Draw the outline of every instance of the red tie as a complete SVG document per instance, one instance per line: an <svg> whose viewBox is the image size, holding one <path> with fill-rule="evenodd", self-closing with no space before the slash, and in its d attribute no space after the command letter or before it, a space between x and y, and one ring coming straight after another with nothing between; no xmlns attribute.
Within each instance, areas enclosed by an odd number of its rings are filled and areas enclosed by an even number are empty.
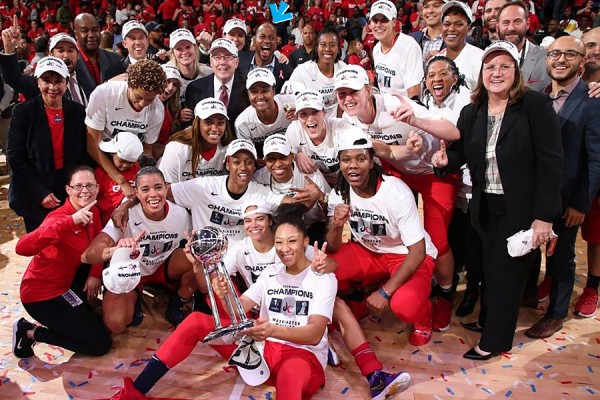
<svg viewBox="0 0 600 400"><path fill-rule="evenodd" d="M221 87L221 91L219 99L221 101L224 103L225 107L228 107L229 96L228 95L228 89L226 85L222 85Z"/></svg>

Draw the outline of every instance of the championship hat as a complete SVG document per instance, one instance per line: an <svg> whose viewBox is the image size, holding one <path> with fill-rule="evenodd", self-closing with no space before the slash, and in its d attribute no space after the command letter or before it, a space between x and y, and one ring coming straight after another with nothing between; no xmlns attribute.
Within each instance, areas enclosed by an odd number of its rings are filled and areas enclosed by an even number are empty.
<svg viewBox="0 0 600 400"><path fill-rule="evenodd" d="M50 52L55 48L58 43L62 42L66 42L71 43L79 52L77 45L77 43L73 37L67 34L63 33L59 33L50 38L49 45L49 50Z"/></svg>
<svg viewBox="0 0 600 400"><path fill-rule="evenodd" d="M526 255L534 249L532 240L533 234L533 228L528 230L522 230L516 233L507 239L507 248L508 252L511 257L520 257ZM552 231L550 235L550 240L556 239L558 236Z"/></svg>
<svg viewBox="0 0 600 400"><path fill-rule="evenodd" d="M229 365L237 366L239 372L245 383L251 386L257 386L267 381L270 376L270 370L263 356L264 352L264 341L260 342L255 342L250 336L246 335L240 341L238 348L234 351L228 362Z"/></svg>
<svg viewBox="0 0 600 400"><path fill-rule="evenodd" d="M271 215L273 214L273 210L269 204L263 199L259 197L255 197L248 200L244 203L241 209L242 211L242 219L256 214L266 214ZM246 210L251 207L256 207L255 209L248 211Z"/></svg>
<svg viewBox="0 0 600 400"><path fill-rule="evenodd" d="M48 56L43 58L37 63L34 74L35 78L39 78L46 72L51 71L56 73L60 75L65 78L69 77L69 72L67 67L63 60L52 56Z"/></svg>
<svg viewBox="0 0 600 400"><path fill-rule="evenodd" d="M270 86L276 86L276 80L273 74L269 69L263 68L256 68L251 71L247 74L246 88L249 89L254 84L258 82L262 82L267 84Z"/></svg>
<svg viewBox="0 0 600 400"><path fill-rule="evenodd" d="M295 98L296 114L303 109L309 108L317 110L324 110L324 104L322 95L318 92L313 90L305 90L297 94Z"/></svg>
<svg viewBox="0 0 600 400"><path fill-rule="evenodd" d="M223 32L224 34L228 34L230 32L234 29L241 29L245 35L246 33L247 35L247 30L246 23L242 20L238 18L233 18L228 20L227 20L225 24L224 23Z"/></svg>
<svg viewBox="0 0 600 400"><path fill-rule="evenodd" d="M263 153L265 157L272 153L277 153L282 155L287 156L291 153L291 147L287 140L285 135L279 134L273 134L265 139L263 147Z"/></svg>
<svg viewBox="0 0 600 400"><path fill-rule="evenodd" d="M162 64L161 66L166 75L167 80L172 79L177 79L179 82L181 87L183 84L183 78L182 78L179 70L174 66L170 64Z"/></svg>
<svg viewBox="0 0 600 400"><path fill-rule="evenodd" d="M107 153L116 153L119 158L128 162L136 162L141 154L143 153L143 146L137 135L125 131L117 133L110 141L102 141L99 145L100 150Z"/></svg>
<svg viewBox="0 0 600 400"><path fill-rule="evenodd" d="M369 80L366 71L362 67L355 65L347 65L336 73L334 83L335 90L342 88L348 88L354 90L358 90L362 89L365 85L369 85Z"/></svg>
<svg viewBox="0 0 600 400"><path fill-rule="evenodd" d="M193 34L187 29L181 28L177 29L170 34L169 41L169 45L172 50L178 43L184 40L196 45L196 40Z"/></svg>
<svg viewBox="0 0 600 400"><path fill-rule="evenodd" d="M257 159L257 152L255 147L253 143L248 140L244 139L234 139L228 146L226 152L226 156L232 156L240 151L246 151L253 155L254 159Z"/></svg>
<svg viewBox="0 0 600 400"><path fill-rule="evenodd" d="M224 116L228 119L227 110L223 102L219 100L212 97L210 97L202 100L195 106L194 111L194 116L204 120L211 116L215 114L220 114Z"/></svg>
<svg viewBox="0 0 600 400"><path fill-rule="evenodd" d="M338 151L360 149L368 149L373 147L373 145L370 136L367 134L360 128L352 126L345 129L339 132L338 141Z"/></svg>
<svg viewBox="0 0 600 400"><path fill-rule="evenodd" d="M128 247L121 247L115 251L111 259L110 266L103 271L103 283L107 290L116 294L128 293L135 289L140 282L141 278L141 271L139 265L142 254L139 250L135 250L132 254L132 249Z"/></svg>
<svg viewBox="0 0 600 400"><path fill-rule="evenodd" d="M499 40L494 42L485 49L480 59L483 60L490 54L494 52L501 51L507 53L517 62L519 62L518 50L515 45L508 41L504 40Z"/></svg>
<svg viewBox="0 0 600 400"><path fill-rule="evenodd" d="M369 15L372 19L376 14L381 14L389 20L391 20L397 17L397 9L394 3L388 0L379 0L372 4Z"/></svg>
<svg viewBox="0 0 600 400"><path fill-rule="evenodd" d="M234 43L230 40L225 38L221 38L214 40L211 45L209 52L209 54L212 54L214 50L219 49L217 48L222 48L229 52L231 55L238 56L238 52L237 48Z"/></svg>
<svg viewBox="0 0 600 400"><path fill-rule="evenodd" d="M460 1L454 0L452 0L445 3L442 8L442 20L450 8L457 7L464 13L468 20L470 24L474 22L474 20L471 8L466 4Z"/></svg>
<svg viewBox="0 0 600 400"><path fill-rule="evenodd" d="M135 20L131 21L129 21L124 24L122 30L122 37L124 38L132 31L136 29L138 29L142 31L146 36L148 36L148 32L145 27L145 26L141 24L141 23Z"/></svg>

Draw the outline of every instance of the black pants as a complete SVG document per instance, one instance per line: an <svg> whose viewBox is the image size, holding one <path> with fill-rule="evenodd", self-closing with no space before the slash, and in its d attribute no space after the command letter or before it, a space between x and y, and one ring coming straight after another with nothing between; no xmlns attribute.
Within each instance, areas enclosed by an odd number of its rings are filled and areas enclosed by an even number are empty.
<svg viewBox="0 0 600 400"><path fill-rule="evenodd" d="M508 253L506 239L511 236L519 230L510 224L504 201L504 196L498 195L484 194L482 198L480 217L480 236L482 241L484 260L483 266L482 299L479 322L484 327L479 345L482 350L490 352L505 352L511 349L518 318L520 306L528 275L533 265L537 250L521 257L511 257Z"/></svg>
<svg viewBox="0 0 600 400"><path fill-rule="evenodd" d="M105 354L111 349L112 341L109 334L100 320L94 315L84 299L82 304L72 307L61 295L55 298L43 301L23 304L24 308L33 318L44 326L36 328L34 337L35 341L59 346L79 354L94 356L101 356Z"/></svg>
<svg viewBox="0 0 600 400"><path fill-rule="evenodd" d="M483 257L481 240L478 233L472 226L470 220L470 207L465 214L460 208L454 208L453 216L448 229L448 241L453 254L455 269L459 268L463 264L465 267L467 283L467 287L472 290L478 288L482 280L482 273Z"/></svg>

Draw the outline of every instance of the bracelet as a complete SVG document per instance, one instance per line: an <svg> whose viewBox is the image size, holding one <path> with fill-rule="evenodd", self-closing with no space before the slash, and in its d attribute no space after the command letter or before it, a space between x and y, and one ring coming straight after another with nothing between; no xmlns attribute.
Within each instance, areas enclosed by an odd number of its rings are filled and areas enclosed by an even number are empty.
<svg viewBox="0 0 600 400"><path fill-rule="evenodd" d="M387 292L383 286L379 288L378 292L386 301L390 301L392 297L392 295L388 292Z"/></svg>

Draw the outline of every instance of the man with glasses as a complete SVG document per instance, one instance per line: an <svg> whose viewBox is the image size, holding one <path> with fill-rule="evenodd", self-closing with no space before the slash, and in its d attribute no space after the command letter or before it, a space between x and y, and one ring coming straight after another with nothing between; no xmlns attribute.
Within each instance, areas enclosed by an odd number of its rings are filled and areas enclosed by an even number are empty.
<svg viewBox="0 0 600 400"><path fill-rule="evenodd" d="M209 51L210 59L210 65L213 71L212 74L197 80L188 85L186 92L186 100L188 108L193 109L198 102L209 97L213 97L222 101L227 108L227 113L229 118L229 122L232 132L235 132L234 122L239 115L250 105L247 92L245 85L245 78L240 69L238 68L239 64L238 51L235 45L230 39L220 38L213 41Z"/></svg>
<svg viewBox="0 0 600 400"><path fill-rule="evenodd" d="M551 84L544 90L549 96L561 122L564 153L563 176L561 194L563 210L561 218L553 222L553 228L558 237L553 255L547 258L545 273L551 277L550 292L550 302L544 317L525 332L527 336L533 338L548 338L563 327L563 321L568 312L575 279L575 243L579 226L583 221L593 199L600 187L600 106L600 99L588 97L588 85L581 80L578 73L585 60L585 46L580 39L569 36L559 38L550 45L546 60L547 72L551 79Z"/></svg>

